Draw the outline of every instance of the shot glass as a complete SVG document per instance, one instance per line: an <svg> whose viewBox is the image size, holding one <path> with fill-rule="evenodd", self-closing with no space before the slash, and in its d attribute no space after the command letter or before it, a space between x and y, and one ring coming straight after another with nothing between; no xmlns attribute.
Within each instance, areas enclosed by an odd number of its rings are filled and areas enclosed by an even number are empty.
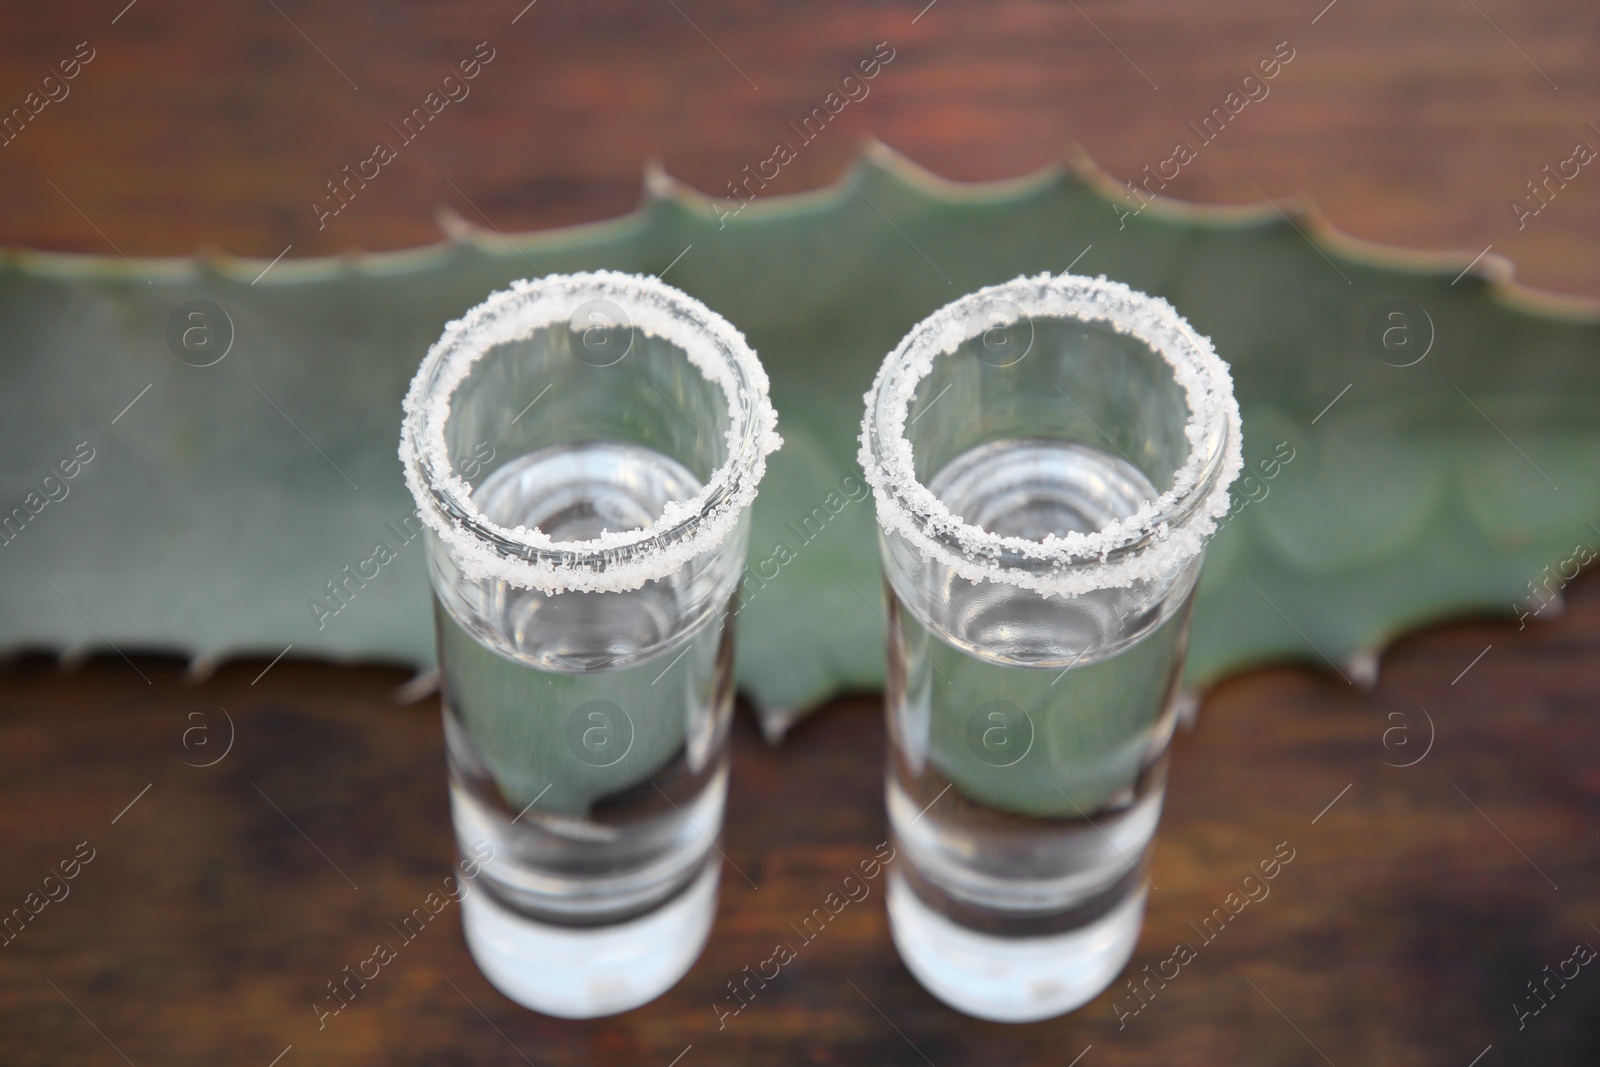
<svg viewBox="0 0 1600 1067"><path fill-rule="evenodd" d="M1031 1021L1075 1009L1105 989L1127 963L1138 938L1149 883L1142 867L1159 819L1192 598L1206 541L1229 506L1228 488L1240 468L1241 425L1228 368L1169 304L1104 279L1042 275L980 290L941 309L916 326L885 361L867 398L859 459L874 491L888 604L888 815L898 854L886 893L893 939L907 967L931 993L962 1012L997 1021Z"/></svg>
<svg viewBox="0 0 1600 1067"><path fill-rule="evenodd" d="M452 814L467 892L461 904L466 941L481 971L508 997L534 1010L562 1017L594 1017L633 1008L669 989L690 967L707 940L717 895L733 681L730 612L748 544L748 511L777 438L765 373L739 331L702 303L654 279L602 272L519 282L452 322L424 360L406 398L400 453L407 482L424 522L437 633Z"/></svg>

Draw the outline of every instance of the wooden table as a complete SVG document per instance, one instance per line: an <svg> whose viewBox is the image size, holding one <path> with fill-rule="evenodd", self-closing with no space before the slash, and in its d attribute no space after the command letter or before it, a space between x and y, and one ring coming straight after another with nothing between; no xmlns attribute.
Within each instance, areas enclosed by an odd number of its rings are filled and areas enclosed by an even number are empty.
<svg viewBox="0 0 1600 1067"><path fill-rule="evenodd" d="M0 914L64 891L0 948L0 1063L1383 1064L1600 1063L1600 975L1587 968L1518 1029L1528 985L1571 957L1575 943L1600 944L1600 587L1591 577L1569 589L1569 611L1523 629L1501 622L1453 625L1400 642L1374 691L1297 670L1255 672L1212 692L1191 735L1180 737L1135 972L1197 944L1197 957L1119 1028L1120 986L1066 1019L1019 1028L980 1023L944 1009L907 976L888 941L880 890L849 907L725 1029L712 1006L883 839L881 721L876 699L841 700L768 749L742 716L736 734L721 910L709 949L683 983L650 1006L607 1021L559 1023L504 1000L476 973L449 909L321 1031L311 1004L448 875L452 854L435 702L396 707L393 667L233 663L201 685L183 680L183 663L126 650L62 674L48 657L23 657L0 670ZM1586 170L1520 230L1507 203L1579 139L1600 146L1600 8L1575 2L207 5L196 0L32 7L0 35L0 106L18 104L81 40L95 55L0 154L6 244L115 254L181 253L203 245L271 258L433 240L439 205L508 230L607 216L637 199L642 160L663 157L674 174L716 191L887 40L896 51L868 97L784 171L774 191L831 181L870 130L937 171L960 179L1005 177L1048 161L1072 138L1128 177L1169 148L1279 40L1291 40L1297 57L1257 104L1171 186L1177 196L1231 203L1311 189L1334 221L1352 233L1423 248L1489 246L1514 258L1525 278L1570 292L1600 294L1600 176ZM488 40L496 56L452 106L358 200L319 230L310 201L439 81ZM1213 943L1194 932L1282 841L1295 851L1265 900L1248 905Z"/></svg>
<svg viewBox="0 0 1600 1067"><path fill-rule="evenodd" d="M880 884L837 916L739 1015L717 1025L728 982L742 979L884 839L882 716L875 698L843 699L799 727L779 750L765 746L742 711L736 729L721 906L708 950L687 977L659 1001L614 1019L576 1023L535 1016L499 996L473 967L451 904L320 1032L313 1004L362 959L449 874L452 857L436 700L397 708L390 698L404 671L296 663L235 663L201 685L185 683L179 660L103 657L65 677L47 657L24 659L0 679L1 905L15 907L76 850L94 855L0 954L0 1062L117 1064L111 1042L133 1063L265 1064L292 1043L284 1063L670 1064L734 1064L1066 1064L1091 1044L1082 1064L1466 1064L1492 1043L1484 1064L1595 1063L1600 1055L1600 975L1583 971L1520 1031L1513 1006L1581 941L1600 946L1600 769L1600 581L1579 582L1565 617L1545 625L1454 625L1401 643L1371 693L1295 669L1253 673L1224 684L1205 704L1194 733L1180 737L1150 877L1156 886L1132 971L1142 975L1187 941L1198 955L1134 1017L1117 1020L1139 1003L1120 985L1068 1018L1024 1027L976 1022L946 1009L912 981L889 944ZM1295 858L1209 945L1195 929L1284 841Z"/></svg>

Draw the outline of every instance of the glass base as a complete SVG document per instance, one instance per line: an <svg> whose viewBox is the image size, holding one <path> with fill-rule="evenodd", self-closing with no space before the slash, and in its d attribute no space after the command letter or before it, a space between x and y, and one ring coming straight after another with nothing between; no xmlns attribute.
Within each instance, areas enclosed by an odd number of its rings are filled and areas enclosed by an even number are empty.
<svg viewBox="0 0 1600 1067"><path fill-rule="evenodd" d="M1132 957L1141 928L1147 892L1142 885L1130 889L1126 898L1089 924L1067 932L1031 937L1000 937L969 929L930 909L907 884L897 864L888 875L887 906L893 940L904 963L926 990L948 1005L971 1016L998 1022L1030 1022L1054 1017L1080 1007L1108 988Z"/></svg>
<svg viewBox="0 0 1600 1067"><path fill-rule="evenodd" d="M693 965L707 942L716 907L720 867L713 859L684 891L657 910L627 922L592 928L550 925L512 911L481 890L469 893L462 901L463 926L469 950L484 976L508 998L539 1013L564 1018L591 1018L619 1013L646 1004L671 988Z"/></svg>

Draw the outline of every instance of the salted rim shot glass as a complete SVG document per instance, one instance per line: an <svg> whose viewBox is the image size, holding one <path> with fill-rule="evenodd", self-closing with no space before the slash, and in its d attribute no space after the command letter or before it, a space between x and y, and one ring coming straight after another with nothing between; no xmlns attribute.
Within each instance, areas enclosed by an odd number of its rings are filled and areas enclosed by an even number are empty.
<svg viewBox="0 0 1600 1067"><path fill-rule="evenodd" d="M875 497L888 605L888 815L899 858L886 888L892 938L906 966L932 994L968 1015L1022 1023L1078 1008L1106 989L1132 957L1150 884L1143 866L1160 817L1190 611L1205 546L1229 503L1228 490L1241 466L1241 422L1227 365L1169 304L1103 278L1039 275L983 289L945 306L917 325L885 360L867 396L859 459Z"/></svg>
<svg viewBox="0 0 1600 1067"><path fill-rule="evenodd" d="M707 941L717 899L733 685L731 611L749 540L749 511L770 452L779 446L766 375L741 333L704 304L653 278L598 271L517 282L450 324L422 362L405 400L400 455L425 531L439 658L451 808L459 853L462 919L468 948L487 979L514 1001L545 1014L579 1019L621 1012L657 997L686 973Z"/></svg>

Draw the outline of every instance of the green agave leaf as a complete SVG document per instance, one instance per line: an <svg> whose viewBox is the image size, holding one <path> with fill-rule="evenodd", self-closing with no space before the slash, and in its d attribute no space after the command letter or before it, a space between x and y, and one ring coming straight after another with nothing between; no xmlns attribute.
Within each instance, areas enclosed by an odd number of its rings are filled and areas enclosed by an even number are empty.
<svg viewBox="0 0 1600 1067"><path fill-rule="evenodd" d="M617 221L509 238L447 218L448 240L418 251L298 261L139 260L11 252L0 266L0 604L0 646L172 648L209 663L228 655L294 652L432 663L433 641L421 547L395 454L403 387L443 324L518 276L603 267L657 274L714 306L745 331L769 369L784 439L757 505L740 631L739 676L774 732L833 692L882 684L882 621L873 513L853 458L862 397L882 357L920 317L975 287L1042 270L1104 274L1171 300L1233 366L1253 476L1213 547L1198 600L1187 682L1197 688L1243 666L1287 659L1341 667L1408 628L1458 612L1512 612L1579 550L1600 541L1600 310L1515 289L1503 261L1382 251L1335 234L1306 210L1200 208L1158 200L1144 206L1083 161L1019 180L973 187L940 182L874 144L838 186L731 208L651 174L641 209Z"/></svg>

